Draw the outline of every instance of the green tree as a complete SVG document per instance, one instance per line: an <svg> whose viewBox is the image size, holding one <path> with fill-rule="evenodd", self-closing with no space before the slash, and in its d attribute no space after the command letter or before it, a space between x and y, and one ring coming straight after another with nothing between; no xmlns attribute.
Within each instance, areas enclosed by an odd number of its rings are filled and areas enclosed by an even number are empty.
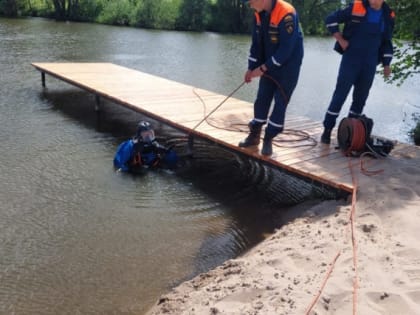
<svg viewBox="0 0 420 315"><path fill-rule="evenodd" d="M168 29L175 29L179 16L180 8L182 0L164 0L162 3L160 16L159 17L158 26L159 28Z"/></svg>
<svg viewBox="0 0 420 315"><path fill-rule="evenodd" d="M340 8L342 4L342 0L313 0L311 1L297 0L292 1L292 2L298 12L304 33L308 35L323 35L327 34L327 30L324 22L327 15L336 10Z"/></svg>
<svg viewBox="0 0 420 315"><path fill-rule="evenodd" d="M253 11L245 4L240 0L219 0L211 4L211 17L209 27L212 31L222 32L229 33L240 33L249 32L251 28Z"/></svg>
<svg viewBox="0 0 420 315"><path fill-rule="evenodd" d="M176 28L176 22L179 15L179 9L181 0L138 0L136 6L134 19L132 25L144 28L161 29L166 29L171 30ZM136 3L136 0L131 0L132 3Z"/></svg>
<svg viewBox="0 0 420 315"><path fill-rule="evenodd" d="M16 17L18 14L18 1L16 0L0 0L0 14L5 16L12 17Z"/></svg>
<svg viewBox="0 0 420 315"><path fill-rule="evenodd" d="M183 0L180 6L179 11L179 15L176 24L176 28L180 30L202 31L206 29L208 23L209 15L209 4L207 0Z"/></svg>
<svg viewBox="0 0 420 315"><path fill-rule="evenodd" d="M77 0L79 1L74 1L68 9L68 17L73 20L82 21L95 21L102 9L102 4L100 0Z"/></svg>
<svg viewBox="0 0 420 315"><path fill-rule="evenodd" d="M136 13L136 25L140 27L147 28L154 28L154 26L156 22L159 18L160 8L160 1L158 0L140 0L137 6Z"/></svg>
<svg viewBox="0 0 420 315"><path fill-rule="evenodd" d="M401 84L409 77L420 72L419 66L420 62L420 0L390 0L389 2L396 12L396 16L395 37L401 39L395 41L397 46L394 52L393 70L393 74L387 82ZM420 146L420 115L416 112L413 116L415 121L417 121L416 127L412 129L410 134L415 144Z"/></svg>
<svg viewBox="0 0 420 315"><path fill-rule="evenodd" d="M393 75L386 82L401 84L409 77L420 72L420 0L390 0L389 3L396 12L396 21L394 37L398 39L394 40L396 47L394 53L394 57L392 65L393 71Z"/></svg>
<svg viewBox="0 0 420 315"><path fill-rule="evenodd" d="M106 24L119 25L133 25L134 17L134 13L135 6L131 1L127 0L120 0L118 1L108 1L104 2L96 20L97 22Z"/></svg>
<svg viewBox="0 0 420 315"><path fill-rule="evenodd" d="M60 21L69 20L94 20L94 16L90 16L94 14L95 10L92 10L92 8L95 8L97 4L97 0L52 0L53 8L54 8L53 15L55 19ZM45 0L47 4L51 3L51 0Z"/></svg>
<svg viewBox="0 0 420 315"><path fill-rule="evenodd" d="M53 0L53 3L55 11L55 18L58 20L65 20L67 19L66 6L66 0ZM72 0L68 0L70 1Z"/></svg>

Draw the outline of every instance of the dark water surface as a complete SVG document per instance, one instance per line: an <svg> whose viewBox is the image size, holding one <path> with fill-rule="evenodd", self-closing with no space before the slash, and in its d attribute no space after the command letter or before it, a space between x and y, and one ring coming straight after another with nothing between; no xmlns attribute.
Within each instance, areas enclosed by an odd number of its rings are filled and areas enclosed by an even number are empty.
<svg viewBox="0 0 420 315"><path fill-rule="evenodd" d="M112 166L113 155L118 144L133 134L140 115L107 102L99 119L93 110L94 96L47 76L47 90L42 90L39 73L29 63L34 62L111 62L227 95L241 83L248 51L249 37L198 33L165 32L77 23L58 23L41 19L0 20L0 290L0 314L142 314L172 285L215 266L241 253L259 241L277 225L279 213L290 204L300 201L300 196L278 194L284 185L282 176L267 168L204 143L196 143L193 159L184 159L181 169L175 172L159 171L137 176L115 172ZM301 80L288 112L320 120L331 95L336 75L338 59L331 51L331 39L306 39L306 54ZM419 103L418 77L399 88L387 86L378 78L372 91L368 111L382 119L375 127L383 135L406 142L411 114ZM154 122L162 140L174 143L180 152L186 149L185 135ZM237 97L252 101L255 93L256 82L238 91ZM301 196L310 195L310 189L302 185Z"/></svg>

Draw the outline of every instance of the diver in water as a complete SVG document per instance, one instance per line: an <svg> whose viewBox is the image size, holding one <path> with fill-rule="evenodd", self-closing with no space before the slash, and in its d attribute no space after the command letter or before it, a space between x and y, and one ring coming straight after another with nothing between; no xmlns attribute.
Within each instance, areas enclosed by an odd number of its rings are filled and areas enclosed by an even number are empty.
<svg viewBox="0 0 420 315"><path fill-rule="evenodd" d="M166 168L171 169L175 168L178 160L176 152L170 148L167 148L159 143L155 138L155 133L150 123L146 121L141 121L138 125L137 131L135 137L120 144L114 157L114 167L122 171L137 171L142 170L145 168Z"/></svg>

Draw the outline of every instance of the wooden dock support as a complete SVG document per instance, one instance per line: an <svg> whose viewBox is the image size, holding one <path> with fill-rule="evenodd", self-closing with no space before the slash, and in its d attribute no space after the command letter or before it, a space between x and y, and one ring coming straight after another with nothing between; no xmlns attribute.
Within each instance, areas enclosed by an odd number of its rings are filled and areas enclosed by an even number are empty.
<svg viewBox="0 0 420 315"><path fill-rule="evenodd" d="M100 96L97 94L95 94L95 111L98 112L101 110L101 103Z"/></svg>

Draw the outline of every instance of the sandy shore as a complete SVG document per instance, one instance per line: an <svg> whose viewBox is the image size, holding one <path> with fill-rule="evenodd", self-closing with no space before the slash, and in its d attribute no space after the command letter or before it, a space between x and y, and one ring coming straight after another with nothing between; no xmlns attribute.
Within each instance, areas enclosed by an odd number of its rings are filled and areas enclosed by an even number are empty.
<svg viewBox="0 0 420 315"><path fill-rule="evenodd" d="M250 314L368 314L413 315L420 314L420 150L402 154L396 150L388 159L375 160L375 169L384 169L383 173L373 176L363 175L357 160L353 158L355 177L358 181L358 190L353 208L351 200L327 201L302 211L306 205L301 205L287 215L299 215L243 256L227 261L221 266L180 285L161 297L148 314L186 314L190 315L221 314L245 315ZM350 219L354 212L354 221ZM355 241L353 247L352 234Z"/></svg>

